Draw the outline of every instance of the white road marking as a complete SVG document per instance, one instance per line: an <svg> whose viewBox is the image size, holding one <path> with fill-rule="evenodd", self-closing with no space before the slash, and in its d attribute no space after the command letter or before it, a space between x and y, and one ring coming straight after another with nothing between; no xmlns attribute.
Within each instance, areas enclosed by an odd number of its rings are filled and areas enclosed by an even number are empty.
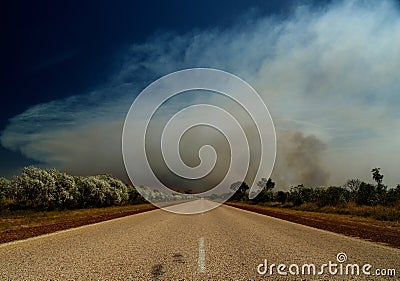
<svg viewBox="0 0 400 281"><path fill-rule="evenodd" d="M199 240L199 249L198 266L198 272L200 273L204 273L206 270L205 254L204 241L204 237L200 237Z"/></svg>

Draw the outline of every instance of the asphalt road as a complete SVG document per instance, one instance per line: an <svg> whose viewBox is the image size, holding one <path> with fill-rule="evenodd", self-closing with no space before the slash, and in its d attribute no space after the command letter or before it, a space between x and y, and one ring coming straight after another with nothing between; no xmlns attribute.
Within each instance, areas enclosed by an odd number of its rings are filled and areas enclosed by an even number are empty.
<svg viewBox="0 0 400 281"><path fill-rule="evenodd" d="M400 280L400 250L300 225L226 206L222 206L205 213L194 215L178 215L161 210L157 210L30 239L1 245L0 250L0 280L239 280ZM330 275L327 267L324 268L324 275L291 275L297 271L295 263L301 271L303 264L316 264L316 272L320 271L321 264L338 263L337 269L343 268L343 275ZM363 265L368 263L373 266L367 271L371 273L369 277L360 272L360 276L344 275L346 264L359 264L361 270ZM279 275L276 266L272 268L272 274L260 275L256 270L264 271L265 267L260 265L266 258L269 264L285 264L287 268L281 270L286 276ZM396 269L396 278L374 276L376 269ZM184 206L188 208L204 204L214 204L206 200L199 200ZM342 263L337 262L337 253L345 253L348 259Z"/></svg>

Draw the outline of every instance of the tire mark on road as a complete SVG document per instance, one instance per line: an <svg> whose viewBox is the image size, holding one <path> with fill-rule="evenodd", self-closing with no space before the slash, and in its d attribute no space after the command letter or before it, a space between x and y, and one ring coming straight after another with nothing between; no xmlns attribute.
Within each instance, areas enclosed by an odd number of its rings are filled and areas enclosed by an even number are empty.
<svg viewBox="0 0 400 281"><path fill-rule="evenodd" d="M159 280L160 277L165 273L163 269L163 265L161 264L157 264L153 266L152 269L151 273L152 273L153 280Z"/></svg>

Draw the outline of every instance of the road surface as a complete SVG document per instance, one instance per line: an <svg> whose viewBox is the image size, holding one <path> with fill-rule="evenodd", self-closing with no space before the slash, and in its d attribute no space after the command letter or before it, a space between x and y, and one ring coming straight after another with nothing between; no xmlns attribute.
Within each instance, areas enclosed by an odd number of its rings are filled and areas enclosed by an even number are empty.
<svg viewBox="0 0 400 281"><path fill-rule="evenodd" d="M221 206L206 213L194 215L180 215L161 210L156 210L29 239L0 245L0 280L7 280L244 280L399 280L400 270L400 250L304 226L227 206ZM324 267L324 275L309 275L305 266L305 275L296 275L296 264L300 271L304 265L315 264L318 273L322 264L331 262L344 266L357 263L361 271L363 265L368 263L373 266L367 272L374 275L378 269L387 274L394 273L390 269L397 270L394 278L360 275L332 275ZM271 264L285 264L286 268L281 270L282 276L277 272L277 267L272 267L272 274L261 275L265 270L265 259L269 270ZM190 203L185 203L188 208L201 204L214 204L206 200L200 200ZM348 259L341 263L337 261L337 253L345 253Z"/></svg>

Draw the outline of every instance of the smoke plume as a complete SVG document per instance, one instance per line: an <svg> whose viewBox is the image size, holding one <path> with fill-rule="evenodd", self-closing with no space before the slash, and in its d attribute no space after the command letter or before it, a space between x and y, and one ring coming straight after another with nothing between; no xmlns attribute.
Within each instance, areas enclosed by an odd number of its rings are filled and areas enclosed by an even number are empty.
<svg viewBox="0 0 400 281"><path fill-rule="evenodd" d="M343 184L349 177L370 180L370 169L378 165L385 174L386 184L392 186L400 182L400 175L397 170L400 165L400 117L398 107L400 100L399 70L400 66L400 14L398 5L393 1L336 1L323 7L300 5L288 16L283 19L275 17L264 17L250 18L223 29L216 28L191 32L184 34L165 33L142 44L134 44L123 56L124 62L120 69L105 83L95 91L34 106L12 118L1 135L1 144L8 149L20 151L28 157L69 172L81 174L93 174L108 172L121 177L126 176L122 163L121 142L122 127L125 115L134 99L149 83L162 76L176 70L195 67L212 67L231 72L247 81L258 91L269 108L278 133L278 148L276 166L272 176L280 188L298 184L312 185Z"/></svg>

